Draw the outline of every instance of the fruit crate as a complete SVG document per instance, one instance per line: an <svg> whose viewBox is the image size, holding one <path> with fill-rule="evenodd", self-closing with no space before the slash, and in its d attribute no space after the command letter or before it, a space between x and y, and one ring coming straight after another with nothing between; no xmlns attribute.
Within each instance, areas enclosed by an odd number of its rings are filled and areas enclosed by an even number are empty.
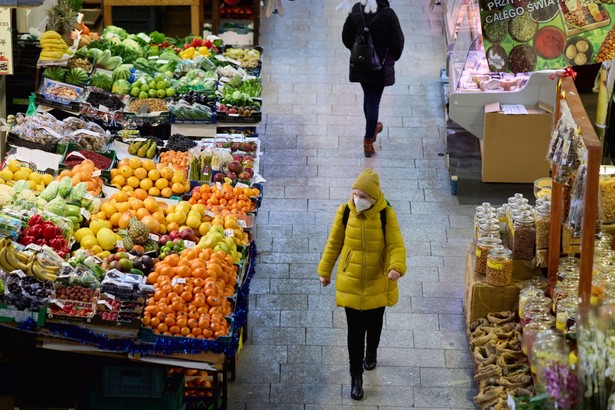
<svg viewBox="0 0 615 410"><path fill-rule="evenodd" d="M56 143L45 144L33 142L21 138L17 135L9 132L7 139L8 145L13 146L17 146L26 148L30 149L39 150L52 153L56 153L58 144Z"/></svg>
<svg viewBox="0 0 615 410"><path fill-rule="evenodd" d="M217 115L217 119L219 123L258 123L262 121L262 112L260 111L254 113L249 116L241 116L237 114L226 114L228 113L218 111Z"/></svg>
<svg viewBox="0 0 615 410"><path fill-rule="evenodd" d="M104 395L101 391L95 390L91 391L89 395L89 408L92 410L182 410L185 408L184 387L184 378L182 374L177 373L170 376L166 382L166 386L163 385L164 390L160 396L156 397L149 396L145 397L113 397Z"/></svg>
<svg viewBox="0 0 615 410"><path fill-rule="evenodd" d="M60 323L67 322L89 322L94 316L96 309L96 298L88 302L67 300L57 298L53 295L47 307L47 320L50 322ZM71 310L75 312L75 314L70 314Z"/></svg>
<svg viewBox="0 0 615 410"><path fill-rule="evenodd" d="M109 168L101 171L101 177L105 178L110 180L110 172L115 165L117 159L115 151L111 150L108 150L104 152L89 150L106 157L111 159L111 164ZM59 172L69 167L63 164L65 160L70 152L75 151L82 150L83 148L73 142L69 142L65 147L60 163L58 167Z"/></svg>
<svg viewBox="0 0 615 410"><path fill-rule="evenodd" d="M82 87L56 81L44 78L41 86L36 94L35 100L37 104L51 107L75 113L80 111L80 105L84 95L85 89ZM64 96L59 93L63 92L66 95Z"/></svg>
<svg viewBox="0 0 615 410"><path fill-rule="evenodd" d="M152 329L141 326L140 330L137 338L143 342L150 343L155 343L159 340L164 340L171 341L175 342L179 340L184 340L189 339L183 336L176 336L155 334ZM229 324L229 335L225 336L221 336L213 340L214 341L222 345L230 345L234 331L234 319L230 317L225 317L225 318ZM197 344L199 339L193 339Z"/></svg>
<svg viewBox="0 0 615 410"><path fill-rule="evenodd" d="M166 376L164 368L152 366L102 366L102 394L106 397L158 398L163 396Z"/></svg>

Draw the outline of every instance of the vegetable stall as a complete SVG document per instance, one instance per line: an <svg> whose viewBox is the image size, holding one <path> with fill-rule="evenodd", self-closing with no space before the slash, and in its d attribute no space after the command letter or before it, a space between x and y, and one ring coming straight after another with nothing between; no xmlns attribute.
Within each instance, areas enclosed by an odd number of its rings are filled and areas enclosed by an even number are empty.
<svg viewBox="0 0 615 410"><path fill-rule="evenodd" d="M108 383L90 393L92 408L130 408L136 400L150 400L142 397L164 397L169 408L225 408L227 371L233 369L247 317L250 282L254 274L256 250L253 237L264 181L259 174L260 141L255 127L262 117L261 47L226 47L216 36L171 38L159 32L131 34L117 26L107 26L100 36L71 30L72 37L50 29L31 42L40 49L38 85L32 94L28 112L9 116L0 125L4 139L0 172L0 331L34 335L38 347L55 350L107 355L157 366L137 370L169 385L179 378L174 390L149 391L138 399L130 394L113 394ZM104 381L111 377L112 369L105 369Z"/></svg>

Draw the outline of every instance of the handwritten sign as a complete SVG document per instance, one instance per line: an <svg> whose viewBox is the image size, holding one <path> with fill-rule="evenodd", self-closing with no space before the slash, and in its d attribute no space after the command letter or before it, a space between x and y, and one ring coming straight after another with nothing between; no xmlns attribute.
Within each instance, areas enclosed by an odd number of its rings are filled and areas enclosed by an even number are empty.
<svg viewBox="0 0 615 410"><path fill-rule="evenodd" d="M0 75L13 75L12 37L11 18L11 9L7 7L0 7Z"/></svg>

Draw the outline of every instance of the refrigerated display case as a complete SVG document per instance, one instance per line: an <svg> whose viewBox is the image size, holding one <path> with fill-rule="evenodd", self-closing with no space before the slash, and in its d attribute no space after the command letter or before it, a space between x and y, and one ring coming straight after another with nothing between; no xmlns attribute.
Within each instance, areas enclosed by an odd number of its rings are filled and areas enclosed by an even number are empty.
<svg viewBox="0 0 615 410"><path fill-rule="evenodd" d="M448 93L448 115L451 120L481 140L483 136L484 110L486 104L497 102L504 104L543 105L554 107L556 82L550 78L555 71L548 70L531 73L510 74L495 72L497 68L488 66L482 39L479 8L477 0L451 0L443 7L446 11L443 17L443 28L448 42L446 60L446 69L449 80ZM448 29L455 29L448 34Z"/></svg>

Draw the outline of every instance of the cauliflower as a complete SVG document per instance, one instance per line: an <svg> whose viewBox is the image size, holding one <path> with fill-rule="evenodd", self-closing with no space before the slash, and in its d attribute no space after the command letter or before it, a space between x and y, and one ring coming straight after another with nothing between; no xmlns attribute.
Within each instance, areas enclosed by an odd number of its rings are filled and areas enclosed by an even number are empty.
<svg viewBox="0 0 615 410"><path fill-rule="evenodd" d="M37 197L33 191L29 189L26 189L18 194L16 198L21 199L32 202L36 202L37 198Z"/></svg>
<svg viewBox="0 0 615 410"><path fill-rule="evenodd" d="M0 207L3 206L11 204L13 202L13 198L15 194L14 190L10 187L7 185L2 184L1 186L0 184Z"/></svg>

